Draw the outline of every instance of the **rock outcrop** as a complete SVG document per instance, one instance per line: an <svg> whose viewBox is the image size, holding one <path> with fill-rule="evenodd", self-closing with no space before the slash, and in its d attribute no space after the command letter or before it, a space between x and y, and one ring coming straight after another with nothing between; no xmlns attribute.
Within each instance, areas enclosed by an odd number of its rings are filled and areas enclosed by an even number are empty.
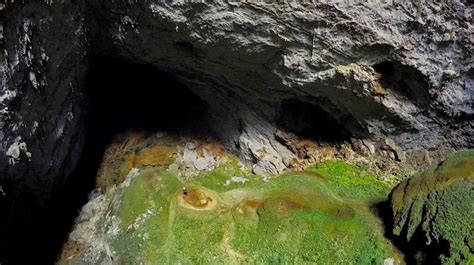
<svg viewBox="0 0 474 265"><path fill-rule="evenodd" d="M273 140L278 120L297 120L296 113L314 112L309 125L317 132L319 127L331 127L336 135L378 139L391 138L404 149L433 148L440 146L466 147L472 145L472 98L473 94L472 61L471 18L468 4L445 1L438 4L417 5L409 2L404 4L334 4L318 3L294 4L232 3L131 3L127 2L115 3L105 1L91 6L98 12L109 11L97 18L100 53L118 55L126 59L154 65L164 71L170 72L211 105L223 139L229 147L242 153L248 160L261 165L266 170L275 173L285 167L285 150ZM262 146L268 146L264 152Z"/></svg>
<svg viewBox="0 0 474 265"><path fill-rule="evenodd" d="M274 138L281 121L297 120L309 124L309 130L324 140L330 135L339 140L350 137L371 140L385 147L388 139L396 159L405 159L404 153L430 161L434 159L430 151L443 158L444 151L473 146L473 74L472 3L462 0L420 4L416 1L389 1L385 3L350 1L306 1L291 3L176 1L7 1L0 4L1 19L0 34L1 49L0 134L0 187L6 196L0 195L0 203L11 212L29 205L46 206L51 192L62 186L76 165L84 143L84 126L87 115L84 79L90 57L97 55L108 55L134 62L153 65L160 70L171 74L209 104L218 136L227 148L237 153L260 174L277 174L289 165L295 154ZM299 120L293 116L307 108L317 119ZM324 133L318 134L324 126Z"/></svg>
<svg viewBox="0 0 474 265"><path fill-rule="evenodd" d="M445 264L457 264L462 261L468 263L474 261L474 221L472 217L474 213L474 151L460 151L451 155L444 161L438 165L432 167L420 175L411 178L400 183L393 191L391 195L391 204L394 221L393 231L412 253L419 262L425 262L429 264L441 262Z"/></svg>

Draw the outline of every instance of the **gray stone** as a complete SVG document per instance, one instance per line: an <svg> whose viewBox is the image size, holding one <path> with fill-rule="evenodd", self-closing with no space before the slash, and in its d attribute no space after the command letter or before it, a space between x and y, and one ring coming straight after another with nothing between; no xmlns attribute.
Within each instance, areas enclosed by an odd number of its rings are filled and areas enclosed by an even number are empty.
<svg viewBox="0 0 474 265"><path fill-rule="evenodd" d="M392 151L388 154L390 154L391 158L395 159L399 161L404 162L406 159L406 155L404 151L391 139L385 138L383 144L383 148L385 148L387 150Z"/></svg>
<svg viewBox="0 0 474 265"><path fill-rule="evenodd" d="M184 162L188 162L192 164L196 161L197 158L195 149L190 149L186 146L184 150L183 151L183 155L182 159Z"/></svg>
<svg viewBox="0 0 474 265"><path fill-rule="evenodd" d="M366 147L371 155L375 154L375 143L373 141L365 139L362 140L364 146Z"/></svg>
<svg viewBox="0 0 474 265"><path fill-rule="evenodd" d="M101 194L96 195L92 196L88 203L84 205L82 209L78 219L76 220L76 224L73 230L69 236L70 240L76 241L82 243L87 243L90 241L92 241L98 228L98 223L100 219L104 214L107 209L109 201L107 200L105 195Z"/></svg>
<svg viewBox="0 0 474 265"><path fill-rule="evenodd" d="M395 265L395 259L393 258L387 258L383 261L383 265Z"/></svg>
<svg viewBox="0 0 474 265"><path fill-rule="evenodd" d="M202 157L197 159L194 164L195 168L199 171L210 170L214 168L217 163L217 161L212 157L206 156L208 157Z"/></svg>

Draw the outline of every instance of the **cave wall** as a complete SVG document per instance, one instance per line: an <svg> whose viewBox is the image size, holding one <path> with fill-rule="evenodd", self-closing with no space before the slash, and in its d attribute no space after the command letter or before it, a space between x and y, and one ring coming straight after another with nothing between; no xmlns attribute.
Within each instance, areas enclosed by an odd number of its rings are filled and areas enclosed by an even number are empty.
<svg viewBox="0 0 474 265"><path fill-rule="evenodd" d="M404 1L400 4L356 1L325 1L276 4L255 2L157 1L78 1L18 1L0 3L1 32L0 151L0 178L2 205L11 209L19 208L24 201L36 204L45 203L50 192L61 185L73 169L82 148L84 116L83 84L88 60L92 55L110 55L133 62L149 64L171 74L209 104L215 128L224 144L251 164L258 173L278 173L286 167L295 154L274 139L282 103L289 100L316 105L329 114L355 138L368 138L378 141L389 138L408 152L460 148L473 146L473 74L472 5L465 1L441 1L420 4L416 1ZM409 82L404 82L404 75L420 81L412 88ZM384 63L397 66L395 70L377 67ZM414 96L422 93L423 104ZM406 92L415 89L416 93Z"/></svg>
<svg viewBox="0 0 474 265"><path fill-rule="evenodd" d="M3 256L16 247L28 249L30 242L39 242L27 227L35 227L40 224L39 217L49 203L52 192L62 186L76 166L83 144L83 102L82 91L88 56L86 19L85 14L85 3L81 1L58 3L34 1L1 1L0 6L0 73L1 78L0 103L0 206L1 213L0 224L0 263ZM18 237L18 241L10 240Z"/></svg>
<svg viewBox="0 0 474 265"><path fill-rule="evenodd" d="M258 170L277 172L284 168L291 155L273 139L282 101L294 100L316 105L328 112L356 138L393 139L397 145L415 154L419 151L467 147L472 146L472 97L474 93L472 74L472 41L470 35L472 28L471 4L461 1L443 1L421 4L411 0L400 3L337 3L329 1L284 4L251 2L208 3L204 1L186 2L175 1L167 2L100 1L90 4L95 11L108 10L98 17L98 44L101 53L111 53L130 60L153 65L172 74L213 106L217 126L226 145L257 165ZM386 70L379 68L382 63L396 66Z"/></svg>

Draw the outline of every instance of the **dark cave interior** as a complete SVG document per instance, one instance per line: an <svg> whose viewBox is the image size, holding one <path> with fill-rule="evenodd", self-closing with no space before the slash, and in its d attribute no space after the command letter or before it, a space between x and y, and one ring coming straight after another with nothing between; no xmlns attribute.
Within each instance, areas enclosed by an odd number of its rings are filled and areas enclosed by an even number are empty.
<svg viewBox="0 0 474 265"><path fill-rule="evenodd" d="M288 100L281 103L280 113L278 121L278 124L281 129L294 133L305 138L310 138L319 141L335 142L349 139L352 136L350 131L331 114L320 106L316 104L295 100Z"/></svg>
<svg viewBox="0 0 474 265"><path fill-rule="evenodd" d="M201 137L212 137L207 104L169 74L148 65L128 62L117 58L98 56L91 60L86 79L86 99L85 144L76 170L63 187L52 195L51 204L46 208L35 210L30 220L22 220L9 227L8 236L1 241L4 259L7 264L53 264L63 245L81 208L88 200L89 193L95 188L95 177L105 151L111 142L125 132L130 131L148 134L161 131L179 135L191 135Z"/></svg>
<svg viewBox="0 0 474 265"><path fill-rule="evenodd" d="M429 83L426 77L418 70L411 66L403 65L399 62L393 61L383 61L383 62L373 65L374 70L380 74L380 82L383 87L391 90L397 94L412 101L421 107L428 107L430 100L429 87Z"/></svg>
<svg viewBox="0 0 474 265"><path fill-rule="evenodd" d="M84 123L85 144L76 169L65 184L51 195L51 202L47 207L33 210L32 216L11 226L2 247L6 253L5 261L9 264L53 264L63 245L82 206L87 203L89 194L96 187L96 175L106 149L112 142L128 132L138 132L148 134L161 131L176 135L186 135L204 138L215 138L211 124L212 123L208 105L187 87L175 79L172 74L161 71L150 65L128 62L118 58L98 56L91 59L85 82L85 118ZM338 120L320 106L296 100L284 102L281 106L281 114L277 126L301 136L326 141L335 142L349 138L351 134ZM25 251L31 254L24 255Z"/></svg>

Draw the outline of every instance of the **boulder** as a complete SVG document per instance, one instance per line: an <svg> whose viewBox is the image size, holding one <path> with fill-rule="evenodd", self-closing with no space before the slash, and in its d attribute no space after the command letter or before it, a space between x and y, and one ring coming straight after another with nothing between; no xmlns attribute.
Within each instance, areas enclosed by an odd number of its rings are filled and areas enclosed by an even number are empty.
<svg viewBox="0 0 474 265"><path fill-rule="evenodd" d="M474 151L459 151L448 156L442 163L432 166L424 172L408 179L399 184L391 193L391 206L393 217L393 228L392 232L413 255L416 260L422 262L440 262L444 264L457 264L463 261L468 263L474 261L474 200Z"/></svg>

